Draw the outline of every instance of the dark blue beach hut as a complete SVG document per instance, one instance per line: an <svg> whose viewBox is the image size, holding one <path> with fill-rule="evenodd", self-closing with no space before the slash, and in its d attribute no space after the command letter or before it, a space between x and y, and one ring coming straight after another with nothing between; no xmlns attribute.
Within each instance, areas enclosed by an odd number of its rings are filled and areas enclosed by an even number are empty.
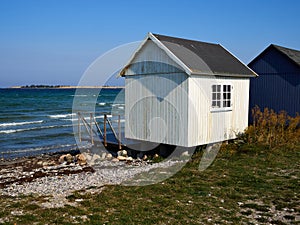
<svg viewBox="0 0 300 225"><path fill-rule="evenodd" d="M300 51L283 47L272 44L267 48L247 65L260 76L250 79L250 88L249 111L250 109L249 118L251 115L251 110L256 104L262 109L266 107L273 109L277 112L284 110L291 116L295 116L296 112L300 112ZM252 121L251 117L248 121Z"/></svg>

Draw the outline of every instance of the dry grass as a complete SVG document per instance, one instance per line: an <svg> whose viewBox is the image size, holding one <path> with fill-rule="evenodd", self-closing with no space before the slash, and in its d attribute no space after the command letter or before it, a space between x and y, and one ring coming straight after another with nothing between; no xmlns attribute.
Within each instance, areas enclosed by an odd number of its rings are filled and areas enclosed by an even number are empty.
<svg viewBox="0 0 300 225"><path fill-rule="evenodd" d="M289 116L284 110L277 114L274 110L265 108L262 112L258 106L257 106L252 109L253 124L248 127L244 135L246 142L250 144L255 143L259 143L268 145L271 148L278 146L288 145L292 147L299 142L300 136L300 115L298 114L294 117Z"/></svg>

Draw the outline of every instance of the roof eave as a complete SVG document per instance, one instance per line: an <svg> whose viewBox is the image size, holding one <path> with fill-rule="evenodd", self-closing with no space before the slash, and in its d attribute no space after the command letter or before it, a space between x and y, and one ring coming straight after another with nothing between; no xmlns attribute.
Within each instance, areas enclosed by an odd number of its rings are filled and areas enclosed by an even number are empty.
<svg viewBox="0 0 300 225"><path fill-rule="evenodd" d="M184 63L171 51L158 39L150 32L149 31L148 35L151 40L160 48L175 62L189 75L193 74L192 73L192 70Z"/></svg>
<svg viewBox="0 0 300 225"><path fill-rule="evenodd" d="M137 54L145 44L149 38L160 48L176 63L184 70L186 74L190 75L192 74L192 70L186 65L174 54L159 40L150 32L149 32L146 37L140 45L133 54L129 60L128 63L126 63L124 67L116 77L125 76L126 71L131 64L132 60L133 61Z"/></svg>
<svg viewBox="0 0 300 225"><path fill-rule="evenodd" d="M128 61L119 73L118 72L117 78L120 77L126 76L125 75L125 73L128 68L130 65L132 61L133 61L137 54L143 46L144 46L148 39L148 34L141 43L138 48L137 48L129 59Z"/></svg>
<svg viewBox="0 0 300 225"><path fill-rule="evenodd" d="M206 76L210 76L227 77L232 77L249 78L256 77L259 76L255 73L256 74L236 74L220 73L205 73L201 72L193 71L191 75Z"/></svg>

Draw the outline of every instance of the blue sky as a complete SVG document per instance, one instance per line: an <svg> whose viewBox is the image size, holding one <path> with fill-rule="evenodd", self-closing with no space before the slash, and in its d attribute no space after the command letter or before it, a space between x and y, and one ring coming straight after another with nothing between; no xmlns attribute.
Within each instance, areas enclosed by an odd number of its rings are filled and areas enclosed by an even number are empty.
<svg viewBox="0 0 300 225"><path fill-rule="evenodd" d="M248 1L226 0L212 0L206 1L196 0L184 1L168 0L136 1L64 0L1 0L0 9L0 87L6 87L14 85L41 84L61 84L76 85L87 68L95 59L107 51L119 45L143 39L148 31L155 33L222 44L245 63L249 62L271 43L300 50L300 1L290 0L256 0Z"/></svg>

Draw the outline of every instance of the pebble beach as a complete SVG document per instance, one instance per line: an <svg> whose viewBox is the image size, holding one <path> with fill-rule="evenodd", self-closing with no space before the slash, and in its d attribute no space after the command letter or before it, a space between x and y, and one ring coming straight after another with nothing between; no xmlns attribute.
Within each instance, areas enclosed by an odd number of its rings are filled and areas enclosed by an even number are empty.
<svg viewBox="0 0 300 225"><path fill-rule="evenodd" d="M44 155L8 161L1 161L0 166L0 195L16 197L26 195L51 196L52 201L49 201L47 207L58 207L64 205L67 197L75 191L86 191L91 190L95 192L100 192L106 185L144 185L144 180L133 179L138 175L144 173L151 174L155 169L159 169L161 174L166 175L171 167L181 165L184 161L172 160L167 160L157 163L152 163L151 160L141 159L134 159L130 157L121 155L115 158L108 154L104 153L100 155L84 153L79 155L84 158L83 162L73 160L68 162L66 157L71 154L60 155L62 154ZM79 156L72 156L75 158Z"/></svg>

